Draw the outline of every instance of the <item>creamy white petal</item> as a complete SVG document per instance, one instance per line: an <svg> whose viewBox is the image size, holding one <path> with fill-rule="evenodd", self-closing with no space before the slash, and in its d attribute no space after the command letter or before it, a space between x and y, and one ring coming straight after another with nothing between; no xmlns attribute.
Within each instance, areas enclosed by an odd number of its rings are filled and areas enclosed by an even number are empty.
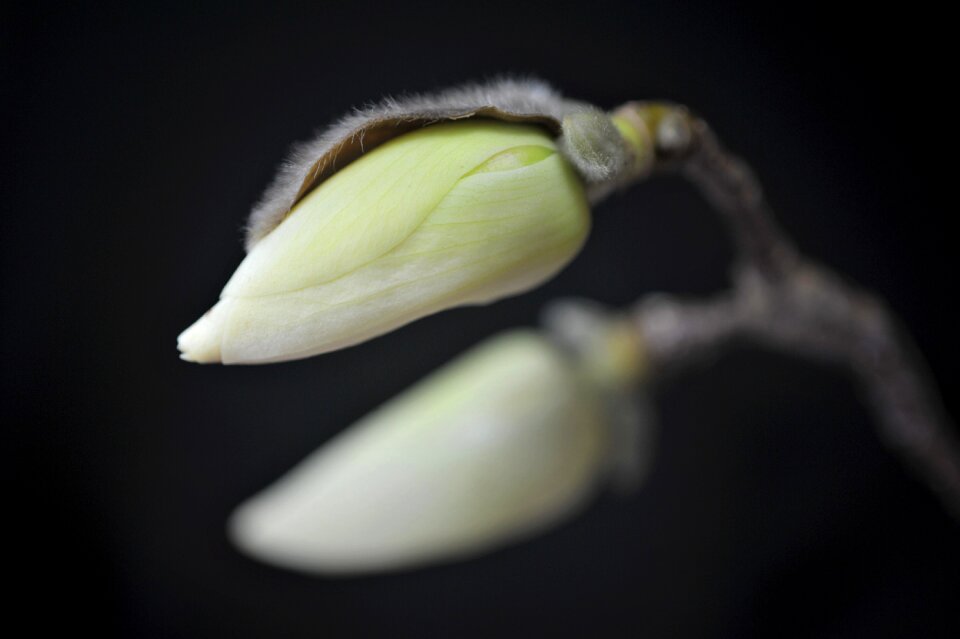
<svg viewBox="0 0 960 639"><path fill-rule="evenodd" d="M538 127L479 121L440 124L398 137L342 169L304 198L281 224L254 247L224 289L224 296L240 297L268 295L297 290L331 281L382 255L409 237L460 179L493 156L511 147L533 144L555 149L549 137Z"/></svg>
<svg viewBox="0 0 960 639"><path fill-rule="evenodd" d="M536 333L517 331L486 342L342 433L265 491L241 506L230 521L230 534L240 548L264 561L305 571L358 572L404 568L458 558L492 549L552 525L581 505L604 471L611 436L599 402L563 353Z"/></svg>
<svg viewBox="0 0 960 639"><path fill-rule="evenodd" d="M203 334L217 347L181 340L201 352L217 352L224 363L263 363L316 355L364 341L429 314L458 305L484 303L529 289L556 273L577 253L589 230L588 205L577 177L560 155L546 150L533 156L533 163L511 168L497 155L479 170L455 181L444 196L410 234L386 252L329 281L272 295L236 295L237 275L223 293L217 325L201 321L212 330ZM273 234L260 243L244 264L253 263L253 255L272 240ZM504 150L529 149L529 144ZM190 350L184 354L200 361ZM528 141L524 131L518 141Z"/></svg>

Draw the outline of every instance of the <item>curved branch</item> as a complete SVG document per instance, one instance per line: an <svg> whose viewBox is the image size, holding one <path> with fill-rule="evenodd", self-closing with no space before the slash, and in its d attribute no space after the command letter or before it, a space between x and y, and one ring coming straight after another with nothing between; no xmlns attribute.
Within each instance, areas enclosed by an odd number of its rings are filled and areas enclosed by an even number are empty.
<svg viewBox="0 0 960 639"><path fill-rule="evenodd" d="M660 295L648 298L636 306L631 318L641 335L654 375L676 370L728 344L734 338L749 339L801 357L811 357L840 364L853 373L877 424L881 440L905 460L940 498L948 511L960 520L960 440L942 405L941 399L913 342L885 304L800 255L777 227L755 176L746 164L725 150L705 122L678 106L632 102L619 110L646 124L655 143L656 167L678 171L697 186L723 218L738 251L732 290L712 300L691 302Z"/></svg>

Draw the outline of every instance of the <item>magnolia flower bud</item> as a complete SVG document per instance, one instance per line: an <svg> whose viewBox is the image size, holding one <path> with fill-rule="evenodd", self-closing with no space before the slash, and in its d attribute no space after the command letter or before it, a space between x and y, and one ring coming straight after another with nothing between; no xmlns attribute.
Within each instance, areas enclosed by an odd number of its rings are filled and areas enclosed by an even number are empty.
<svg viewBox="0 0 960 639"><path fill-rule="evenodd" d="M534 125L475 119L437 124L398 136L347 165L306 195L274 229L257 242L223 290L219 303L178 337L183 359L199 362L260 363L305 357L349 346L394 329L417 318L458 305L487 303L528 289L556 273L578 252L589 230L589 211L582 183L545 129Z"/></svg>
<svg viewBox="0 0 960 639"><path fill-rule="evenodd" d="M592 105L564 98L542 81L501 79L453 88L438 93L385 100L349 115L294 151L251 214L247 230L248 255L222 293L220 302L178 338L183 359L200 362L259 363L306 357L358 343L426 315L458 305L486 303L524 291L552 276L577 252L589 229L588 204L645 175L650 169L649 137L640 135L625 117L608 115Z"/></svg>
<svg viewBox="0 0 960 639"><path fill-rule="evenodd" d="M576 358L535 332L515 331L486 342L340 434L271 487L239 507L230 522L230 533L244 551L267 562L301 570L338 573L398 569L463 557L500 546L553 525L581 505L607 471L615 441L601 393L580 370Z"/></svg>

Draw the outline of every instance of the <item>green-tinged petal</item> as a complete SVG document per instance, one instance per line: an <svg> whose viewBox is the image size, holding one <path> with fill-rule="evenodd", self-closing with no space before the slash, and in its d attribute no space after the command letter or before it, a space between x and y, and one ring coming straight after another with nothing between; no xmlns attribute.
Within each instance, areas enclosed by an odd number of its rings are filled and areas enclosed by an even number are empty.
<svg viewBox="0 0 960 639"><path fill-rule="evenodd" d="M609 431L597 400L577 372L572 362L551 343L533 332L517 331L486 342L356 424L308 458L277 483L239 508L231 522L231 534L238 545L250 554L266 561L302 570L329 572L352 572L393 569L446 560L487 550L549 526L581 505L601 475L609 450Z"/></svg>
<svg viewBox="0 0 960 639"><path fill-rule="evenodd" d="M221 302L179 337L184 359L203 362L260 363L307 357L359 343L429 314L459 305L485 303L524 291L552 276L577 253L589 230L589 209L580 181L544 131L532 126L483 121L438 125L405 135L368 154L322 184L275 230L255 247L223 291Z"/></svg>
<svg viewBox="0 0 960 639"><path fill-rule="evenodd" d="M331 281L380 256L405 240L425 219L460 178L506 148L524 145L537 145L554 149L550 137L537 127L513 125L490 121L472 121L435 125L398 137L341 170L304 198L284 221L254 248L225 287L224 295L239 297L267 295L297 290Z"/></svg>
<svg viewBox="0 0 960 639"><path fill-rule="evenodd" d="M486 302L533 287L560 269L580 247L589 224L585 201L579 199L578 185L559 156L553 155L539 163L513 171L475 174L459 182L417 232L389 253L332 282L281 295L252 298L225 298L234 308L222 329L221 356L224 363L274 361L322 353L365 341L418 318L457 305Z"/></svg>

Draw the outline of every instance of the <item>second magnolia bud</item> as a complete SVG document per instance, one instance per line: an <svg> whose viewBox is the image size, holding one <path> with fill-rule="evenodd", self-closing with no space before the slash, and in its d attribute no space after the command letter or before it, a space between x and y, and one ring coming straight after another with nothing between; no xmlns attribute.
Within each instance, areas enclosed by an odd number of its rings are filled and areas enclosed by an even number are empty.
<svg viewBox="0 0 960 639"><path fill-rule="evenodd" d="M268 562L300 570L333 573L378 571L414 567L481 553L547 528L576 511L604 478L615 455L611 418L599 389L583 376L575 359L542 336L530 331L515 331L485 342L351 427L301 463L277 483L239 507L231 522L232 539L247 552Z"/></svg>

